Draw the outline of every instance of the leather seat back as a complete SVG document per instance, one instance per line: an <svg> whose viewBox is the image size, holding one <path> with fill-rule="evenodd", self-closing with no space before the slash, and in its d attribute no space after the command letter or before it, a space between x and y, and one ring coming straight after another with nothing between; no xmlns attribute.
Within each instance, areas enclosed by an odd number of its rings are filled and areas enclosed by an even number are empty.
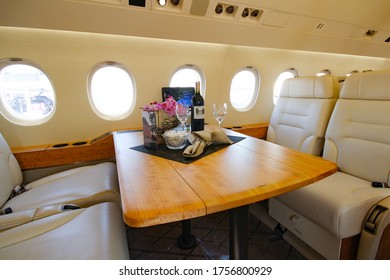
<svg viewBox="0 0 390 280"><path fill-rule="evenodd" d="M324 158L328 159L337 163L342 172L370 181L388 182L390 174L390 70L383 70L354 74L347 78L340 94L340 98L336 105L327 130L324 151Z"/></svg>
<svg viewBox="0 0 390 280"><path fill-rule="evenodd" d="M267 134L267 140L274 143L307 153L315 155L320 155L323 148L326 128L336 102L339 92L339 87L337 78L331 75L322 76L298 77L286 80L282 86L280 96L272 114Z"/></svg>
<svg viewBox="0 0 390 280"><path fill-rule="evenodd" d="M7 143L0 132L0 208L2 207L10 196L14 187L21 184L23 179L21 170L19 165L16 159L12 153Z"/></svg>

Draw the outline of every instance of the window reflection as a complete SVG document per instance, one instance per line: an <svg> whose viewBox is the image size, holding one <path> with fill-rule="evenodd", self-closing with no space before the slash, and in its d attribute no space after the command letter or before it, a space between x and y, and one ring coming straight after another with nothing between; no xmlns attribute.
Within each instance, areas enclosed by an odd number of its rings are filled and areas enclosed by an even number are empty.
<svg viewBox="0 0 390 280"><path fill-rule="evenodd" d="M14 122L24 125L38 124L46 120L54 112L55 102L55 96L54 89L48 77L41 70L34 66L23 62L14 64L10 63L1 69L0 74L0 92L2 112L7 118Z"/></svg>

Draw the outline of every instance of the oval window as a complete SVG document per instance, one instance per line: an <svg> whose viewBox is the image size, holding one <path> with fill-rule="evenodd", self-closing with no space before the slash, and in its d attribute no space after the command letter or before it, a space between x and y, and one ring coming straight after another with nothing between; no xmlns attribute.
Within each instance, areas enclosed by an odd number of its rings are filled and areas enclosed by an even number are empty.
<svg viewBox="0 0 390 280"><path fill-rule="evenodd" d="M95 113L102 118L109 120L118 120L123 119L130 115L134 108L135 104L135 85L133 77L125 67L116 63L103 63L95 67L89 74L89 81L88 96L92 107Z"/></svg>
<svg viewBox="0 0 390 280"><path fill-rule="evenodd" d="M254 68L248 67L243 69L236 73L232 80L230 88L230 101L232 105L236 110L241 111L247 111L251 109L255 103L259 92L260 84L260 76L258 72Z"/></svg>
<svg viewBox="0 0 390 280"><path fill-rule="evenodd" d="M276 104L278 99L279 99L281 89L283 82L287 79L297 77L298 75L297 71L293 68L291 68L281 73L276 80L274 85L273 94L273 100L274 104Z"/></svg>
<svg viewBox="0 0 390 280"><path fill-rule="evenodd" d="M195 87L195 82L200 81L200 91L202 96L205 97L205 89L206 91L205 78L203 72L197 67L188 64L180 67L176 70L172 77L170 81L170 87Z"/></svg>
<svg viewBox="0 0 390 280"><path fill-rule="evenodd" d="M56 103L54 88L48 76L37 66L32 62L21 59L7 59L0 62L0 110L5 118L14 123L27 126L38 125L48 121L54 114Z"/></svg>

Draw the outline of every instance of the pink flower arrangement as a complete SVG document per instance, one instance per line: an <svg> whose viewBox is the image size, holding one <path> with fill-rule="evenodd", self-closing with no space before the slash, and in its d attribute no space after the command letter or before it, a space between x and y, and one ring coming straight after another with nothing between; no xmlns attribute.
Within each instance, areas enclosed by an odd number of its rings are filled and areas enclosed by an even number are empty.
<svg viewBox="0 0 390 280"><path fill-rule="evenodd" d="M169 116L175 116L176 112L176 106L177 102L175 100L172 96L170 96L166 98L164 102L159 103L155 101L149 104L150 105L145 105L143 108L143 110L148 111L153 111L162 110L166 112Z"/></svg>

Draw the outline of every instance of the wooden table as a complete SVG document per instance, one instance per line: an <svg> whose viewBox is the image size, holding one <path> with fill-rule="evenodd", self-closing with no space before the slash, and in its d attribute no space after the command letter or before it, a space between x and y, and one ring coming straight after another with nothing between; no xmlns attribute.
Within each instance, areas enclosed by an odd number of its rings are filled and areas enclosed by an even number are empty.
<svg viewBox="0 0 390 280"><path fill-rule="evenodd" d="M144 227L176 221L181 221L226 210L231 210L230 239L230 255L231 259L247 258L247 226L249 209L248 204L264 200L291 191L319 180L337 171L337 165L331 162L265 141L226 130L227 134L247 137L239 142L189 164L185 164L136 151L129 148L143 144L143 134L139 131L114 132L114 140L124 219L130 227Z"/></svg>

